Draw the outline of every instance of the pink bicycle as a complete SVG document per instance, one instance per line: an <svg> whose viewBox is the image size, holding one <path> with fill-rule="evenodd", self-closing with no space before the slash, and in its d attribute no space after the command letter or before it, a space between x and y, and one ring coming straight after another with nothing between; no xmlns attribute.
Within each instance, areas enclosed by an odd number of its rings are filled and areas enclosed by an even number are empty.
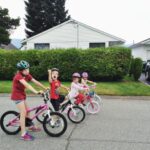
<svg viewBox="0 0 150 150"><path fill-rule="evenodd" d="M43 122L42 121L44 131L50 136L53 137L58 137L65 133L65 132L67 128L67 121L66 119L61 113L57 112L51 112L47 103L48 99L49 100L48 96L49 90L48 90L43 94L44 100L44 104L33 108L27 111L30 112L35 111L40 109L31 119L27 118L26 119L26 127L28 127L32 125L32 121L35 119L44 112L46 112ZM20 116L18 112L14 111L7 111L2 115L0 124L2 129L6 134L10 135L14 135L20 132L21 129L20 126L19 120Z"/></svg>
<svg viewBox="0 0 150 150"><path fill-rule="evenodd" d="M100 110L100 104L98 102L97 100L96 102L95 95L94 91L91 90L95 88L95 86L89 86L90 91L87 93L85 95L84 101L80 102L78 105L85 109L87 112L91 114L95 114L99 112Z"/></svg>

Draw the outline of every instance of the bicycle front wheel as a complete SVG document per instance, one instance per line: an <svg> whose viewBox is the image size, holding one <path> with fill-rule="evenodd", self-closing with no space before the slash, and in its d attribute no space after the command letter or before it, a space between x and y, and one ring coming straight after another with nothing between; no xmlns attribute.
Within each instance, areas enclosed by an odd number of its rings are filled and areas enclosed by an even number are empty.
<svg viewBox="0 0 150 150"><path fill-rule="evenodd" d="M61 114L57 112L51 112L50 114L50 118L49 115L46 116L43 121L43 126L44 130L49 136L54 137L58 137L64 134L67 128L67 121L65 117Z"/></svg>
<svg viewBox="0 0 150 150"><path fill-rule="evenodd" d="M91 114L95 114L99 112L100 110L100 106L98 102L94 101L90 102L88 102L87 105L87 112Z"/></svg>
<svg viewBox="0 0 150 150"><path fill-rule="evenodd" d="M36 115L38 113L41 111L41 108L38 108L35 112L35 113L37 121L41 123L43 123L43 121L47 114L47 110L44 111L38 115ZM49 108L50 111L53 111L51 110L53 109Z"/></svg>
<svg viewBox="0 0 150 150"><path fill-rule="evenodd" d="M6 112L2 115L0 123L1 127L1 128L6 134L11 135L15 135L20 132L21 128L20 129L19 118L19 113L15 111L8 111Z"/></svg>
<svg viewBox="0 0 150 150"><path fill-rule="evenodd" d="M94 100L100 104L102 103L102 101L101 97L95 94L94 96Z"/></svg>
<svg viewBox="0 0 150 150"><path fill-rule="evenodd" d="M74 107L70 108L67 114L69 120L72 122L77 124L82 122L85 118L85 112L81 107L77 106L72 106Z"/></svg>

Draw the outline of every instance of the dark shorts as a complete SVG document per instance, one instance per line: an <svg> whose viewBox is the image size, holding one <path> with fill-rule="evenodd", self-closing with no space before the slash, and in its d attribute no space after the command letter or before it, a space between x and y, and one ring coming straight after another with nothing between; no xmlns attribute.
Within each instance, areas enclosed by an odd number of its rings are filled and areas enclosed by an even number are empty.
<svg viewBox="0 0 150 150"><path fill-rule="evenodd" d="M51 99L51 102L55 110L55 111L59 111L59 107L61 103L65 100L65 96L64 95L60 95L60 98L56 100L57 99Z"/></svg>

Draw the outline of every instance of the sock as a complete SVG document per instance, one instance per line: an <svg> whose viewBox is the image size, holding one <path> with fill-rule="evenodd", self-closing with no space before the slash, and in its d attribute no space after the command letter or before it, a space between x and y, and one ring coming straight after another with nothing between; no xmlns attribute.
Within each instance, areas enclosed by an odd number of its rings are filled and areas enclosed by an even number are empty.
<svg viewBox="0 0 150 150"><path fill-rule="evenodd" d="M25 132L20 136L24 136L26 134L26 130Z"/></svg>

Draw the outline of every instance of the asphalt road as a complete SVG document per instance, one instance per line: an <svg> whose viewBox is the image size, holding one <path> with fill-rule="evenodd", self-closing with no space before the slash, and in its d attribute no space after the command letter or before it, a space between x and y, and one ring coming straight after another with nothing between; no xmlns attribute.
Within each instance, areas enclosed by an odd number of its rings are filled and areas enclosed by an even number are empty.
<svg viewBox="0 0 150 150"><path fill-rule="evenodd" d="M112 97L103 97L103 103L102 108L100 113L96 115L87 115L85 121L78 125L76 125L68 121L68 128L66 132L62 137L56 138L48 137L43 131L39 133L32 133L36 138L34 142L29 142L21 141L19 135L13 136L7 136L0 128L0 150L8 150L12 149L19 150L150 150L150 101L147 100L150 98L146 98L142 97L133 98L135 99L133 101L131 97L125 99ZM9 97L4 97L0 96L0 117L3 112L8 110L12 110L16 109L14 104L9 99ZM33 97L29 97L28 101L31 106L35 106L42 102L41 98Z"/></svg>

